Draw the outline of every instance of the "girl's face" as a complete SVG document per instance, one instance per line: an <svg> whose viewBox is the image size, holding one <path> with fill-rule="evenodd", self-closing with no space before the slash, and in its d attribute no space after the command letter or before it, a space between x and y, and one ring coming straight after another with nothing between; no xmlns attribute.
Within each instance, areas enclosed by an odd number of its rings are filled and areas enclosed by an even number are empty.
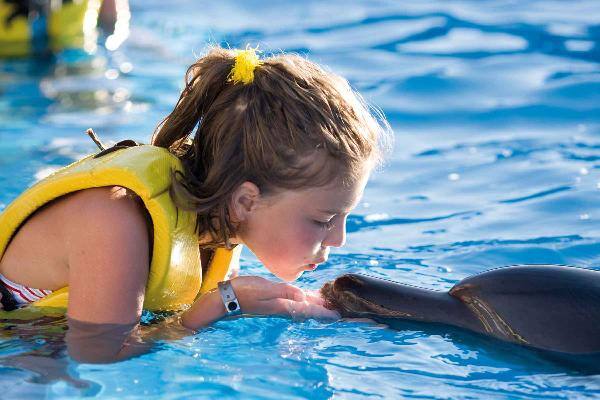
<svg viewBox="0 0 600 400"><path fill-rule="evenodd" d="M350 211L355 208L363 193L370 171L367 167L356 182L349 186L336 183L323 187L299 190L287 190L262 198L259 193L252 202L236 199L244 204L245 209L238 215L242 227L236 238L250 249L272 274L286 281L294 281L304 272L316 269L317 265L326 261L331 247L340 247L345 243L346 229L346 219Z"/></svg>

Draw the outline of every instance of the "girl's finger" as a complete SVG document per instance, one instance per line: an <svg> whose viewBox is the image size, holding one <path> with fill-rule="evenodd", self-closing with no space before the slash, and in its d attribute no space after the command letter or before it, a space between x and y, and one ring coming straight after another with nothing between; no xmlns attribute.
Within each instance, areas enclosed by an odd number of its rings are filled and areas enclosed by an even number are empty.
<svg viewBox="0 0 600 400"><path fill-rule="evenodd" d="M277 298L270 301L264 301L264 310L266 314L272 314L290 316L294 321L303 320L310 317L309 306L308 302L302 302L281 298Z"/></svg>
<svg viewBox="0 0 600 400"><path fill-rule="evenodd" d="M331 310L319 305L313 304L309 304L308 309L308 317L313 318L320 320L338 320L342 317L338 312Z"/></svg>
<svg viewBox="0 0 600 400"><path fill-rule="evenodd" d="M277 283L272 286L271 297L276 298L286 299L301 302L306 300L306 296L303 290L293 285L285 283Z"/></svg>
<svg viewBox="0 0 600 400"><path fill-rule="evenodd" d="M262 313L266 315L280 315L289 316L293 317L298 314L298 307L293 304L298 303L288 299L280 298L275 298L270 300L262 301L259 313Z"/></svg>
<svg viewBox="0 0 600 400"><path fill-rule="evenodd" d="M290 317L295 321L301 321L307 318L307 302L298 302L291 300L287 300L287 306Z"/></svg>
<svg viewBox="0 0 600 400"><path fill-rule="evenodd" d="M318 290L304 290L307 300L308 301L313 304L318 304L316 305L324 306L325 302L323 298Z"/></svg>
<svg viewBox="0 0 600 400"><path fill-rule="evenodd" d="M282 305L287 308L288 314L295 320L303 320L309 318L313 318L321 320L336 320L342 317L336 312L319 305L306 302L298 302L291 300L283 300L284 304Z"/></svg>

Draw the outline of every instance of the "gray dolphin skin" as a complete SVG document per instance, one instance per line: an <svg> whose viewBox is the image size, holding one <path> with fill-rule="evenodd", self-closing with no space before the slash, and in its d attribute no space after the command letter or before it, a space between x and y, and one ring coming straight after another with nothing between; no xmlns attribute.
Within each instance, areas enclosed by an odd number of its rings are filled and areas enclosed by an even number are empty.
<svg viewBox="0 0 600 400"><path fill-rule="evenodd" d="M355 274L344 275L324 285L321 291L327 307L339 311L343 317L367 317L391 326L398 325L399 320L408 320L447 324L494 337L502 340L545 350L574 354L590 354L600 352L600 271L556 265L521 265L495 269L465 278L447 292L424 289L383 279Z"/></svg>

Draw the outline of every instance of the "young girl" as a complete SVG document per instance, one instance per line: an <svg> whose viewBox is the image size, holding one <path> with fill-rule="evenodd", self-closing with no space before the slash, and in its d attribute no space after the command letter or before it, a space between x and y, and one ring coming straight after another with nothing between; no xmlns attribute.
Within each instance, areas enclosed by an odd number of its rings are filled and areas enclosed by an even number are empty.
<svg viewBox="0 0 600 400"><path fill-rule="evenodd" d="M38 307L67 307L71 343L78 343L90 326L120 327L137 324L143 308L153 310L182 310L180 321L185 328L198 329L228 315L252 314L334 318L336 314L324 308L321 298L287 283L275 283L259 277L245 276L225 279L236 266L241 245L246 245L272 274L289 283L327 260L330 248L344 245L346 217L359 201L373 165L377 164L387 125L382 118L375 118L343 79L296 55L279 55L259 60L253 48L240 51L213 48L188 69L185 87L174 110L157 128L150 145L137 146L129 140L72 164L33 186L0 213L0 272L4 309L31 302ZM124 351L121 342L114 352ZM4 314L18 313L22 308Z"/></svg>

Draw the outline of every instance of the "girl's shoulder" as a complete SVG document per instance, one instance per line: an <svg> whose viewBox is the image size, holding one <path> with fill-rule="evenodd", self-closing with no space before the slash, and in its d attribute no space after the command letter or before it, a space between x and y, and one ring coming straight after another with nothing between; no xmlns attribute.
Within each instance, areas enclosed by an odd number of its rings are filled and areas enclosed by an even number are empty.
<svg viewBox="0 0 600 400"><path fill-rule="evenodd" d="M55 290L69 284L69 272L72 268L73 261L76 257L85 266L102 256L105 264L119 266L119 259L128 258L147 259L149 254L148 223L145 217L145 210L135 195L121 187L104 187L79 191L56 199L40 208L21 225L10 242L0 261L0 272L13 278L14 281L29 286ZM84 258L78 258L82 254Z"/></svg>
<svg viewBox="0 0 600 400"><path fill-rule="evenodd" d="M119 231L143 228L144 232L148 227L147 212L140 198L133 192L126 188L118 186L91 188L76 192L65 198L61 213L72 230L86 229L92 226L108 228L112 231Z"/></svg>
<svg viewBox="0 0 600 400"><path fill-rule="evenodd" d="M100 187L84 189L65 196L64 200L69 203L71 207L92 207L106 205L116 206L121 205L133 205L140 201L138 196L132 191L124 187L118 186L107 186L105 187Z"/></svg>
<svg viewBox="0 0 600 400"><path fill-rule="evenodd" d="M88 189L75 193L65 200L65 218L69 219L66 233L69 273L69 316L78 320L100 323L128 323L136 320L141 310L150 264L148 226L144 207L134 194L122 187L114 186L92 189Z"/></svg>

